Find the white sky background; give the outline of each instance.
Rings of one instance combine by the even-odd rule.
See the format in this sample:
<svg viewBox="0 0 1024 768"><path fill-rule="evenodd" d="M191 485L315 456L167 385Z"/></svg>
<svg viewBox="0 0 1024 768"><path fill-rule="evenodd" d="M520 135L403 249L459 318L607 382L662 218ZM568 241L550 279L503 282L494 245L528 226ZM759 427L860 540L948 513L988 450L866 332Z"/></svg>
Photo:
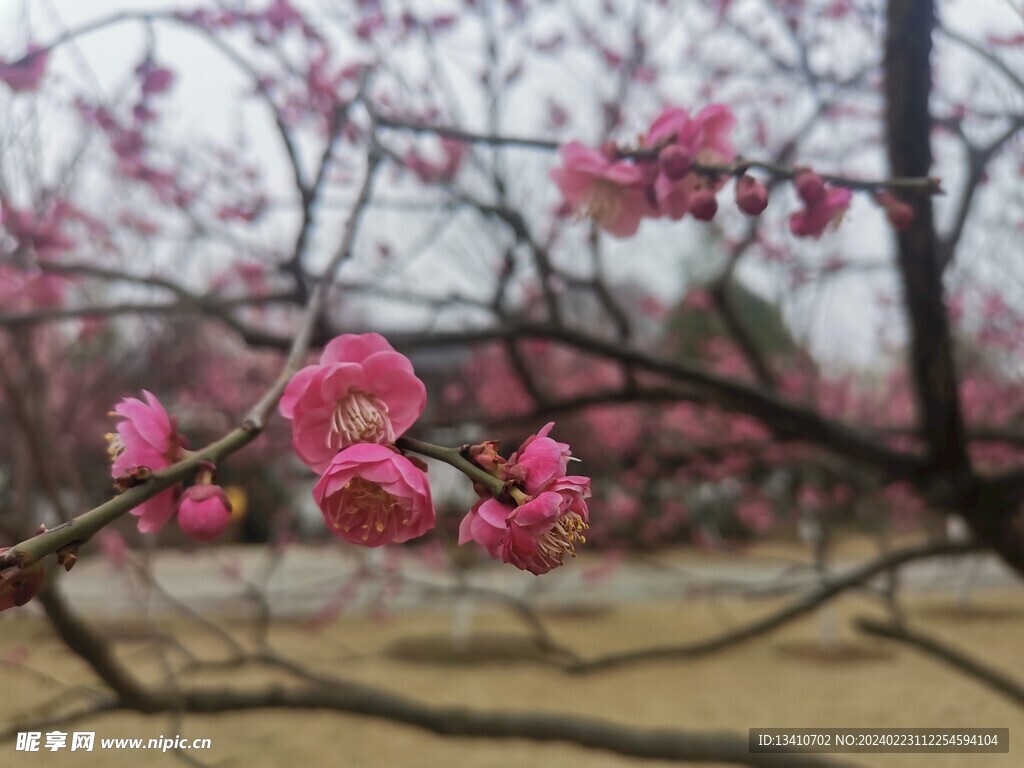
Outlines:
<svg viewBox="0 0 1024 768"><path fill-rule="evenodd" d="M194 133L229 137L249 145L260 161L268 189L287 190L294 197L289 171L264 107L238 96L247 83L211 47L195 35L162 25L157 36L158 59L171 65L178 75L173 96L174 110L164 122L172 137L186 137ZM790 287L781 285L752 263L742 271L744 278L764 292L782 296L795 326L805 329L816 356L839 364L860 365L878 361L876 328L894 322L874 306L879 291L895 289L891 274L857 272L828 281L794 299ZM608 276L637 280L665 302L675 300L689 279L702 277L700 265L690 258L682 265L679 254L702 246L706 226L689 220L683 223L645 222L638 237L625 241L606 240ZM18 54L26 19L39 38L47 40L55 22L69 28L119 10L191 9L202 3L169 3L165 0L0 0L0 56ZM144 39L139 24L128 24L83 38L58 53L51 76L71 79L78 83L93 81L98 93L114 97L144 53ZM843 227L816 242L792 244L812 261L839 250L869 262L884 262L891 252L890 232L874 207L858 195ZM454 289L467 294L490 267L474 253L480 232L461 233L455 229L447 242L458 254L444 263L458 267L440 276L423 255L407 270L411 279L428 273L440 295ZM939 5L944 19L952 28L973 34L1021 31L1024 24L1008 0L947 0ZM400 250L414 228L399 214L370 218L364 231L368 242L382 236ZM280 217L271 217L256 237L266 245L289 246L297 217L285 210ZM522 161L540 181L556 158L536 153L522 153ZM508 127L510 133L540 135L537 118L524 106L521 124ZM779 201L764 215L782 217L796 206L791 191L782 190ZM333 241L345 210L341 205L336 216L325 215L321 233ZM937 173L947 176L947 189L955 189L955 165L941 164ZM884 168L860 166L855 170L862 175L884 175ZM558 195L550 183L537 197L554 202ZM196 255L194 268L200 271L212 261ZM719 200L723 208L731 204L731 190L726 189ZM381 315L394 322L393 310L389 308ZM386 197L389 192L387 182L378 187ZM420 233L413 233L409 242L418 242ZM356 263L347 276L360 272ZM574 87L568 79L562 88Z"/></svg>

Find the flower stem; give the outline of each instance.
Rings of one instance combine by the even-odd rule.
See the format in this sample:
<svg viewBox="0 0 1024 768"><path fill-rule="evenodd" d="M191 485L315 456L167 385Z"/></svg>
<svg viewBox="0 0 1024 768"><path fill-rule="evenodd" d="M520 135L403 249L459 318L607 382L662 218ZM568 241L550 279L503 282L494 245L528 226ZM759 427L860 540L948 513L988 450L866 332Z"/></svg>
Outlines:
<svg viewBox="0 0 1024 768"><path fill-rule="evenodd" d="M399 448L412 451L428 457L442 461L454 467L469 477L473 481L482 485L496 498L501 499L510 496L514 499L517 505L525 502L527 497L519 489L511 488L504 482L470 461L463 455L461 447L452 447L442 446L408 437L402 437L395 442Z"/></svg>

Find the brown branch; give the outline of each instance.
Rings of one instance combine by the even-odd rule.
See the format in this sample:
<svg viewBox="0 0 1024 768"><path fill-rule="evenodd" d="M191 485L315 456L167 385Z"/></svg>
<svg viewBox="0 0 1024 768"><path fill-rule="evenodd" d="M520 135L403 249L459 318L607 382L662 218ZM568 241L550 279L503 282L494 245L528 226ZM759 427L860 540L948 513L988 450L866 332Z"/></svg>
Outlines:
<svg viewBox="0 0 1024 768"><path fill-rule="evenodd" d="M481 134L452 127L407 121L377 115L378 123L384 127L436 135L468 143L519 147L549 151L557 151L564 144L555 141L532 138ZM858 179L835 174L821 173L821 177L830 184L855 190L873 192L881 189L922 191L928 194L942 194L941 183L939 179L925 175L876 179ZM719 164L697 163L692 164L693 171L707 176L726 177L739 177L753 170L759 170L778 180L792 180L800 168L769 161L739 158L733 162ZM655 159L660 148L624 149L617 154L622 159Z"/></svg>
<svg viewBox="0 0 1024 768"><path fill-rule="evenodd" d="M897 624L877 621L866 617L860 617L854 621L857 628L870 634L902 642L918 649L1004 695L1019 705L1024 705L1024 683L1018 681L957 649L952 647L933 637Z"/></svg>
<svg viewBox="0 0 1024 768"><path fill-rule="evenodd" d="M768 616L753 621L718 636L692 643L658 646L598 657L567 668L570 672L589 673L638 663L670 659L689 659L699 658L740 644L761 636L805 615L845 591L863 584L875 576L913 561L941 556L959 555L977 551L980 547L974 543L948 543L942 542L892 551L853 569L846 574L825 581L811 592Z"/></svg>
<svg viewBox="0 0 1024 768"><path fill-rule="evenodd" d="M884 472L887 477L905 479L915 478L924 465L918 457L889 448L871 434L825 416L817 411L803 407L751 385L716 375L690 365L661 359L567 328L549 325L524 323L516 326L434 334L390 334L394 346L407 349L489 343L513 339L535 338L556 341L585 353L630 365L635 369L660 375L685 385L696 395L732 411L745 413L758 419L777 434L790 439L799 439L820 445L840 455L867 464Z"/></svg>
<svg viewBox="0 0 1024 768"><path fill-rule="evenodd" d="M74 614L54 591L45 591L40 597L50 619L69 648L86 661L117 695L116 709L128 709L145 714L238 712L261 709L328 710L407 724L441 735L460 738L525 739L542 742L557 741L641 758L693 762L714 762L741 765L804 768L838 768L846 764L818 756L749 754L747 736L725 732L705 732L664 729L638 729L603 720L552 713L527 713L507 711L478 712L460 707L438 707L356 683L334 680L320 682L314 679L302 686L270 686L259 690L160 688L142 685L118 660L104 638ZM115 708L103 704L99 712Z"/></svg>
<svg viewBox="0 0 1024 768"><path fill-rule="evenodd" d="M928 446L930 468L947 474L949 484L968 485L971 479L947 313L943 299L942 272L933 220L933 208L930 196L918 194L910 198L916 212L913 223L897 235L898 263L910 328L910 364L923 435ZM888 3L885 66L886 121L889 162L895 175L926 175L932 164L929 107L931 89L931 37L934 20L933 0L892 0Z"/></svg>
<svg viewBox="0 0 1024 768"><path fill-rule="evenodd" d="M958 124L957 131L965 146L968 163L967 173L962 188L952 228L940 241L940 266L944 271L952 261L966 225L974 199L986 175L988 163L1024 126L1024 117L1017 116L1003 132L984 147L978 147L969 141Z"/></svg>
<svg viewBox="0 0 1024 768"><path fill-rule="evenodd" d="M40 324L85 318L104 318L125 315L166 315L184 313L198 310L217 316L239 307L260 306L277 303L294 303L296 298L294 291L283 291L270 294L229 298L220 298L212 296L197 296L193 298L166 302L125 302L44 309L5 314L0 313L0 325L12 330Z"/></svg>

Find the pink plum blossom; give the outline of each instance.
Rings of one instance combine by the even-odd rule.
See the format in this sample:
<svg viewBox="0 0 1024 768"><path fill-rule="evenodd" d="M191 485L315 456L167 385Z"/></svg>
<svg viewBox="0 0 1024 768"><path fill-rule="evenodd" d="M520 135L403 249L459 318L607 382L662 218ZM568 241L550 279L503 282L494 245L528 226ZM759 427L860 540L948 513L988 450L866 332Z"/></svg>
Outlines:
<svg viewBox="0 0 1024 768"><path fill-rule="evenodd" d="M566 552L575 557L575 544L586 542L585 535L590 520L586 500L590 496L589 477L565 476L551 480L544 490L521 505L513 507L492 498L482 500L473 507L460 526L459 544L465 544L472 540L482 545L492 557L538 575L545 573L561 565Z"/></svg>
<svg viewBox="0 0 1024 768"><path fill-rule="evenodd" d="M0 61L0 81L2 81L15 92L29 92L37 89L44 75L49 56L49 51L33 44L27 47L25 55L19 59L11 62Z"/></svg>
<svg viewBox="0 0 1024 768"><path fill-rule="evenodd" d="M736 155L730 136L736 120L726 105L714 104L703 109L692 118L684 108L668 107L654 120L642 144L647 148L659 148L659 172L654 184L655 194L660 211L675 221L689 213L701 220L710 220L718 209L712 195L725 184L725 179L712 179L687 170L692 163L714 165L731 161Z"/></svg>
<svg viewBox="0 0 1024 768"><path fill-rule="evenodd" d="M501 477L522 487L527 499L517 507L491 497L481 500L471 509L460 525L459 544L465 544L472 540L482 545L492 557L536 574L545 573L560 565L566 553L575 556L575 543L585 543L585 532L590 521L586 499L590 497L590 478L564 475L572 453L567 444L558 442L548 436L554 425L550 422L536 434L528 438L501 469Z"/></svg>
<svg viewBox="0 0 1024 768"><path fill-rule="evenodd" d="M522 483L527 492L533 493L554 479L565 475L571 452L568 444L558 442L548 436L554 427L554 422L549 422L539 431L525 440L503 468L502 479L513 480Z"/></svg>
<svg viewBox="0 0 1024 768"><path fill-rule="evenodd" d="M550 171L550 175L572 209L592 219L612 235L619 237L633 236L637 231L642 217L657 217L657 211L649 200L644 169L624 161L613 161L602 151L574 141L561 148L563 166Z"/></svg>
<svg viewBox="0 0 1024 768"><path fill-rule="evenodd" d="M401 543L423 535L435 526L435 514L426 475L408 459L390 448L372 443L358 443L343 450L334 457L313 490L313 496L331 532L353 544L372 547L393 543Z"/></svg>
<svg viewBox="0 0 1024 768"><path fill-rule="evenodd" d="M338 452L358 443L392 443L406 431L424 411L426 400L426 387L415 375L410 360L398 352L378 333L360 335L346 334L333 339L324 349L319 363L300 370L287 385L279 407L282 415L293 421L292 445L299 457L316 472L323 472Z"/></svg>
<svg viewBox="0 0 1024 768"><path fill-rule="evenodd" d="M791 214L789 221L790 230L795 235L801 237L819 237L830 224L839 222L849 206L852 196L851 190L844 188L829 188L825 192L823 197L816 203L807 202L804 208Z"/></svg>
<svg viewBox="0 0 1024 768"><path fill-rule="evenodd" d="M198 484L189 488L182 494L177 517L179 528L192 539L203 542L213 541L221 535L230 521L232 506L227 494L219 486L212 484Z"/></svg>
<svg viewBox="0 0 1024 768"><path fill-rule="evenodd" d="M114 414L122 418L117 427L117 434L107 434L112 462L111 473L118 487L127 488L137 481L146 479L152 472L166 468L180 459L184 441L177 431L175 418L169 415L157 398L149 392L144 390L145 403L135 398L125 398L114 408ZM132 510L132 514L138 516L138 530L142 533L152 533L160 530L174 514L177 501L178 487L172 487L163 491Z"/></svg>
<svg viewBox="0 0 1024 768"><path fill-rule="evenodd" d="M17 242L17 247L32 252L41 260L49 260L68 251L75 246L75 242L62 231L68 220L76 219L83 220L88 217L61 199L39 211L17 208L5 201L0 200L0 228Z"/></svg>

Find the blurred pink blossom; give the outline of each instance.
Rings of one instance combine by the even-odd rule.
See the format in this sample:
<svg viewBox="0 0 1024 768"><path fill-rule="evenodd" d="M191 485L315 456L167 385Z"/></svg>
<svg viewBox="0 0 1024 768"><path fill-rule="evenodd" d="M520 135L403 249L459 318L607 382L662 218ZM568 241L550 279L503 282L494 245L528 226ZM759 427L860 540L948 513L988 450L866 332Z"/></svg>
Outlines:
<svg viewBox="0 0 1024 768"><path fill-rule="evenodd" d="M687 110L679 107L668 107L654 120L643 142L646 148L662 147L659 153L659 172L654 184L655 194L660 211L675 221L690 213L700 220L710 220L718 209L714 194L725 184L725 177L714 179L689 171L689 167L693 162L712 165L731 161L736 155L730 136L736 120L728 106L713 103L691 118Z"/></svg>
<svg viewBox="0 0 1024 768"><path fill-rule="evenodd" d="M21 58L10 62L0 61L0 81L2 81L15 92L25 92L37 90L44 75L50 52L34 44L30 44Z"/></svg>
<svg viewBox="0 0 1024 768"><path fill-rule="evenodd" d="M791 214L789 221L790 230L795 235L801 237L820 237L829 225L840 221L850 205L852 194L849 189L841 188L828 188L818 202L813 203L807 202L804 208Z"/></svg>
<svg viewBox="0 0 1024 768"><path fill-rule="evenodd" d="M636 234L642 218L658 216L646 192L644 172L639 167L624 161L614 161L601 151L574 141L561 148L563 166L551 170L550 175L572 209L592 219L613 236L627 237Z"/></svg>

